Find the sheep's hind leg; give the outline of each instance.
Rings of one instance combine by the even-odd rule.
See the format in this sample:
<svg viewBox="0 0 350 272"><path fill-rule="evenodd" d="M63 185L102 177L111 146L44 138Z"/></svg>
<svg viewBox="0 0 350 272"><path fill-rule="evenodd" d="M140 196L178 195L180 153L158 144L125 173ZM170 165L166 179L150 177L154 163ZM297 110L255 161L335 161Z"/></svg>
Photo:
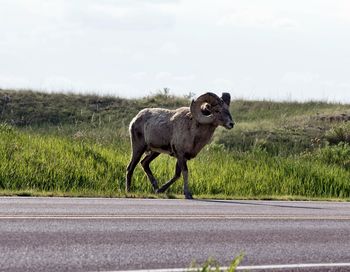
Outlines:
<svg viewBox="0 0 350 272"><path fill-rule="evenodd" d="M137 164L140 160L142 156L145 151L145 147L143 147L138 149L134 150L133 149L132 158L127 168L126 183L126 192L128 192L130 191L131 183L131 179L135 168Z"/></svg>
<svg viewBox="0 0 350 272"><path fill-rule="evenodd" d="M149 166L152 161L157 157L161 154L160 153L151 151L151 153L146 156L145 157L141 162L141 164L149 179L155 191L157 191L158 187L158 183L154 176L153 175Z"/></svg>
<svg viewBox="0 0 350 272"><path fill-rule="evenodd" d="M174 182L180 178L181 174L181 169L178 163L177 161L175 169L175 173L172 179L171 179L166 183L159 189L155 192L160 193L164 193Z"/></svg>

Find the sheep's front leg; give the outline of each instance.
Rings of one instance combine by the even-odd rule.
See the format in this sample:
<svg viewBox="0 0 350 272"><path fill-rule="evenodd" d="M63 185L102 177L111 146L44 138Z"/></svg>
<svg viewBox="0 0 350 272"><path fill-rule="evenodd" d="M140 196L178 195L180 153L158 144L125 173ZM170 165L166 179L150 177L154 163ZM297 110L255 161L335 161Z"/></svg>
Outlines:
<svg viewBox="0 0 350 272"><path fill-rule="evenodd" d="M164 193L174 182L180 178L181 174L181 167L180 167L178 162L177 161L175 169L175 173L172 179L171 179L155 192L159 193Z"/></svg>
<svg viewBox="0 0 350 272"><path fill-rule="evenodd" d="M187 161L185 159L181 159L179 163L180 164L183 177L184 181L184 194L186 199L193 199L193 197L189 189L188 182L188 172Z"/></svg>

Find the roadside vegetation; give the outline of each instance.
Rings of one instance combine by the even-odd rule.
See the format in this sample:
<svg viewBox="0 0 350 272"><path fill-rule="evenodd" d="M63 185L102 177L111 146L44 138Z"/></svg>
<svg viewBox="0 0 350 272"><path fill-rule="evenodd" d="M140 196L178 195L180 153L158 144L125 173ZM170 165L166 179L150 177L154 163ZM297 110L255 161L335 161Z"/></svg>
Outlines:
<svg viewBox="0 0 350 272"><path fill-rule="evenodd" d="M0 195L18 195L125 196L125 169L130 157L130 145L128 135L128 123L140 109L147 107L162 107L173 108L189 105L192 94L185 97L173 97L167 89L141 99L127 99L89 95L63 94L51 94L28 91L0 90ZM195 159L189 162L190 172L190 186L194 196L219 198L296 199L350 199L350 105L319 102L296 103L291 102L253 101L234 100L231 106L231 111L237 125L233 130L218 129L211 144L206 147ZM133 179L132 189L134 193L127 196L151 197L182 197L182 182L179 181L170 188L168 195L154 196L150 183L141 168L137 166ZM171 178L176 160L166 155L162 155L150 165L160 184Z"/></svg>
<svg viewBox="0 0 350 272"><path fill-rule="evenodd" d="M244 254L242 252L241 254L234 258L231 262L229 266L227 267L220 266L220 265L215 259L211 258L210 258L200 265L195 262L193 262L191 266L188 270L188 272L234 272L236 271L238 266L244 258Z"/></svg>

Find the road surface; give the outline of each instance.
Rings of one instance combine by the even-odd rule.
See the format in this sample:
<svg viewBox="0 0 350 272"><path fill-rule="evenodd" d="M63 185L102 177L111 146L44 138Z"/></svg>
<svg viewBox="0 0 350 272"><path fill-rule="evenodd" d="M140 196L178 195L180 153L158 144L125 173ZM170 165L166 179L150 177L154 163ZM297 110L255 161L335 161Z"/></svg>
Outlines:
<svg viewBox="0 0 350 272"><path fill-rule="evenodd" d="M109 199L87 198L34 198L10 197L0 199L0 271L113 271L147 269L186 268L195 260L200 263L213 256L223 266L229 265L230 261L242 251L246 255L240 266L250 266L252 271L264 265L288 265L285 270L281 267L276 271L346 271L350 271L350 235L350 203L330 202L255 201L176 200ZM313 267L306 267L313 264L320 264Z"/></svg>

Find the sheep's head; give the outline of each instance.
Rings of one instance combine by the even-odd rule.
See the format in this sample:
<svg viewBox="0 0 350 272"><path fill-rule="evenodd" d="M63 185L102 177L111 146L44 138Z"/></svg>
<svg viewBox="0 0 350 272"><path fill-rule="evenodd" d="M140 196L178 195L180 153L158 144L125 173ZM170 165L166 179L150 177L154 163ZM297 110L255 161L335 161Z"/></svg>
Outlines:
<svg viewBox="0 0 350 272"><path fill-rule="evenodd" d="M223 93L221 98L216 95L216 94L208 92L200 96L194 101L193 99L190 107L191 113L197 122L201 124L212 124L216 126L220 125L228 129L232 129L234 125L231 115L229 111L229 107L231 98L229 93Z"/></svg>

